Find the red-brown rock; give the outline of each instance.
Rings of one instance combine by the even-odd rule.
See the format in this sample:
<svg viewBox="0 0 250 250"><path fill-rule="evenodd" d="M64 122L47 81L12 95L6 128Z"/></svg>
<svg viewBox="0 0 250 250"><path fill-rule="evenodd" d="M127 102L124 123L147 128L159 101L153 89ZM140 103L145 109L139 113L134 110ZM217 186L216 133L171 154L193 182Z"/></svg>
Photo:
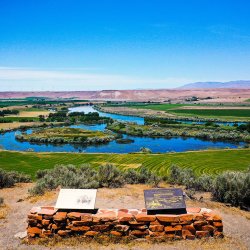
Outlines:
<svg viewBox="0 0 250 250"><path fill-rule="evenodd" d="M194 214L193 216L193 220L197 221L201 221L205 219L203 215L201 214Z"/></svg>
<svg viewBox="0 0 250 250"><path fill-rule="evenodd" d="M195 235L196 231L196 230L193 225L184 225L183 228L183 230L187 230L191 232L191 234Z"/></svg>
<svg viewBox="0 0 250 250"><path fill-rule="evenodd" d="M179 222L179 216L173 215L157 215L156 217L159 221L164 223L165 222L171 223L174 222Z"/></svg>
<svg viewBox="0 0 250 250"><path fill-rule="evenodd" d="M196 237L199 238L205 238L210 236L210 235L209 231L196 231Z"/></svg>
<svg viewBox="0 0 250 250"><path fill-rule="evenodd" d="M88 223L92 222L93 218L92 220L92 215L90 214L83 214L81 217L81 221L87 223Z"/></svg>
<svg viewBox="0 0 250 250"><path fill-rule="evenodd" d="M183 239L186 239L188 235L189 236L194 235L188 230L183 229L182 231L182 235Z"/></svg>
<svg viewBox="0 0 250 250"><path fill-rule="evenodd" d="M224 238L224 236L222 232L218 231L214 231L214 237L217 238Z"/></svg>
<svg viewBox="0 0 250 250"><path fill-rule="evenodd" d="M201 208L197 207L188 207L187 209L186 207L186 211L189 213L193 213L191 214L198 213L201 211Z"/></svg>
<svg viewBox="0 0 250 250"><path fill-rule="evenodd" d="M186 239L189 240L194 240L195 239L195 235L186 235Z"/></svg>
<svg viewBox="0 0 250 250"><path fill-rule="evenodd" d="M41 229L37 227L28 227L27 232L29 234L36 234L34 235L41 234L42 233L42 229Z"/></svg>
<svg viewBox="0 0 250 250"><path fill-rule="evenodd" d="M95 231L87 231L84 235L84 236L93 237L99 234L99 232Z"/></svg>
<svg viewBox="0 0 250 250"><path fill-rule="evenodd" d="M58 230L57 234L60 236L69 236L70 232L70 230Z"/></svg>
<svg viewBox="0 0 250 250"><path fill-rule="evenodd" d="M202 226L202 231L209 231L210 233L210 235L212 235L215 229L212 225L204 225L206 226Z"/></svg>
<svg viewBox="0 0 250 250"><path fill-rule="evenodd" d="M129 230L129 226L127 225L117 225L113 228L117 231L122 232L127 232Z"/></svg>
<svg viewBox="0 0 250 250"><path fill-rule="evenodd" d="M42 230L42 233L38 236L43 237L50 237L54 236L54 232L53 234L50 230Z"/></svg>
<svg viewBox="0 0 250 250"><path fill-rule="evenodd" d="M201 230L202 226L203 226L208 224L207 221L195 221L193 224L196 229Z"/></svg>
<svg viewBox="0 0 250 250"><path fill-rule="evenodd" d="M163 232L164 230L164 225L150 225L149 228L152 232Z"/></svg>
<svg viewBox="0 0 250 250"><path fill-rule="evenodd" d="M42 225L47 226L50 224L50 220L47 220L43 219L42 221Z"/></svg>
<svg viewBox="0 0 250 250"><path fill-rule="evenodd" d="M194 216L191 214L181 214L183 215L179 215L179 218L180 222L192 221Z"/></svg>
<svg viewBox="0 0 250 250"><path fill-rule="evenodd" d="M30 219L40 221L43 219L42 215L34 214L28 214L28 219Z"/></svg>
<svg viewBox="0 0 250 250"><path fill-rule="evenodd" d="M57 212L53 217L54 221L61 222L61 221L65 221L67 217L67 212Z"/></svg>
<svg viewBox="0 0 250 250"><path fill-rule="evenodd" d="M72 230L70 231L80 232L84 232L90 230L90 227L88 226L83 226L75 227L77 226L73 226L69 228Z"/></svg>
<svg viewBox="0 0 250 250"><path fill-rule="evenodd" d="M181 231L182 230L182 226L181 225L177 225L175 226L167 226L164 228L165 232L170 232Z"/></svg>
<svg viewBox="0 0 250 250"><path fill-rule="evenodd" d="M213 225L218 228L219 227L223 227L223 226L222 222L213 222Z"/></svg>
<svg viewBox="0 0 250 250"><path fill-rule="evenodd" d="M149 231L147 230L132 230L130 233L130 235L136 236L137 237L144 236L149 234Z"/></svg>
<svg viewBox="0 0 250 250"><path fill-rule="evenodd" d="M53 207L42 207L42 209L37 213L40 215L50 215L50 216L54 215L57 211L58 210Z"/></svg>
<svg viewBox="0 0 250 250"><path fill-rule="evenodd" d="M78 212L71 212L67 214L67 218L74 220L81 220L82 213Z"/></svg>
<svg viewBox="0 0 250 250"><path fill-rule="evenodd" d="M107 231L110 229L110 225L100 224L102 225L95 225L91 226L91 229L94 231L98 231L102 232Z"/></svg>
<svg viewBox="0 0 250 250"><path fill-rule="evenodd" d="M152 215L147 215L139 214L135 216L135 219L139 222L151 222L156 220L156 216Z"/></svg>
<svg viewBox="0 0 250 250"><path fill-rule="evenodd" d="M165 232L153 232L149 231L150 238L151 237L161 237L165 236Z"/></svg>
<svg viewBox="0 0 250 250"><path fill-rule="evenodd" d="M111 235L119 237L122 236L122 233L117 231L111 231L110 233Z"/></svg>

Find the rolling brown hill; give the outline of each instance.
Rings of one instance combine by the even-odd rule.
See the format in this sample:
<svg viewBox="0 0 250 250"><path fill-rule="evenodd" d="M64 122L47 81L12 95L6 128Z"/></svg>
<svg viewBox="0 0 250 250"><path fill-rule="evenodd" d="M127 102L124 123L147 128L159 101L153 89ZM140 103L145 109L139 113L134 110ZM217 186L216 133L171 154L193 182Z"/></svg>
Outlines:
<svg viewBox="0 0 250 250"><path fill-rule="evenodd" d="M77 99L100 100L123 100L146 101L153 101L176 100L182 100L189 97L195 96L199 98L203 98L212 97L211 101L241 102L245 100L250 98L250 89L191 89L187 90L181 89L150 89L146 90L113 90L91 91L76 91L54 92L50 91L38 92L0 92L0 99L15 98L37 97L60 98L73 98Z"/></svg>

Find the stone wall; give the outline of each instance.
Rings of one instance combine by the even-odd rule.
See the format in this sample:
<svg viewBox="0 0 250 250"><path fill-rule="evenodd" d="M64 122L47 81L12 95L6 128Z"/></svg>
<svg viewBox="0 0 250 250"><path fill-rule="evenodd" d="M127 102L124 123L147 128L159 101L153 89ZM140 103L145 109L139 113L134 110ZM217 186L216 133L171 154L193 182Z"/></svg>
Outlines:
<svg viewBox="0 0 250 250"><path fill-rule="evenodd" d="M85 237L95 237L99 235L105 235L132 238L141 238L188 239L192 240L196 238L213 237L223 237L223 229L222 218L209 209L191 208L187 208L187 214L177 215L147 215L146 209L98 209L96 214L69 211L66 212L57 210L53 207L33 207L28 215L28 223L27 232L29 237L52 237L56 235L63 237L77 235L82 235Z"/></svg>

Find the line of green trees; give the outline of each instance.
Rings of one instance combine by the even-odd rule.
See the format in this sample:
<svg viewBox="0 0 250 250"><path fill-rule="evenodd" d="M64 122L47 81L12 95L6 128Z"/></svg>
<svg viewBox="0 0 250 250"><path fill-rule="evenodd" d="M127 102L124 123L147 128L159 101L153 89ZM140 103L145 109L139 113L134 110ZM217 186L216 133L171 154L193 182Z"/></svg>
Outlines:
<svg viewBox="0 0 250 250"><path fill-rule="evenodd" d="M3 117L6 115L15 115L19 114L19 110L12 109L14 110L4 109L6 110L1 110L0 112L0 116Z"/></svg>
<svg viewBox="0 0 250 250"><path fill-rule="evenodd" d="M105 117L101 117L98 112L91 112L87 113L81 112L75 112L67 113L67 110L62 110L64 111L59 111L55 113L50 113L48 117L46 118L45 116L41 115L39 117L39 121L42 122L59 122L78 123L86 123L90 124L101 123L105 123L110 122L113 120L111 118Z"/></svg>

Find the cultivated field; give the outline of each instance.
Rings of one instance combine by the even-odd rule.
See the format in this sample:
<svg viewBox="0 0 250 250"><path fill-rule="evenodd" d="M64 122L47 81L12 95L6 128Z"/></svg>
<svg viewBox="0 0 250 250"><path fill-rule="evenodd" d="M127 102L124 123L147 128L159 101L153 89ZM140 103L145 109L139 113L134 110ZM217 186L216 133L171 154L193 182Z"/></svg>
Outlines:
<svg viewBox="0 0 250 250"><path fill-rule="evenodd" d="M101 107L102 111L120 114L147 117L151 116L155 117L172 118L182 118L186 117L190 118L194 118L201 117L199 118L218 119L231 121L238 120L250 120L250 107L228 106L229 107L213 106L201 106L197 105L175 104L136 104L134 105L121 105L103 106Z"/></svg>
<svg viewBox="0 0 250 250"><path fill-rule="evenodd" d="M179 165L179 166L193 169L198 176L203 173L216 174L228 170L242 171L247 169L250 164L250 149L237 149L235 150L215 150L199 151L180 153L156 154L96 154L74 153L45 153L23 152L0 151L0 167L9 171L14 170L28 174L34 177L37 170L52 168L57 164L73 164L78 166L87 163L96 167L102 164L111 163L122 169L137 168L144 166L155 172L156 172L163 176L168 174L169 167L173 164Z"/></svg>

